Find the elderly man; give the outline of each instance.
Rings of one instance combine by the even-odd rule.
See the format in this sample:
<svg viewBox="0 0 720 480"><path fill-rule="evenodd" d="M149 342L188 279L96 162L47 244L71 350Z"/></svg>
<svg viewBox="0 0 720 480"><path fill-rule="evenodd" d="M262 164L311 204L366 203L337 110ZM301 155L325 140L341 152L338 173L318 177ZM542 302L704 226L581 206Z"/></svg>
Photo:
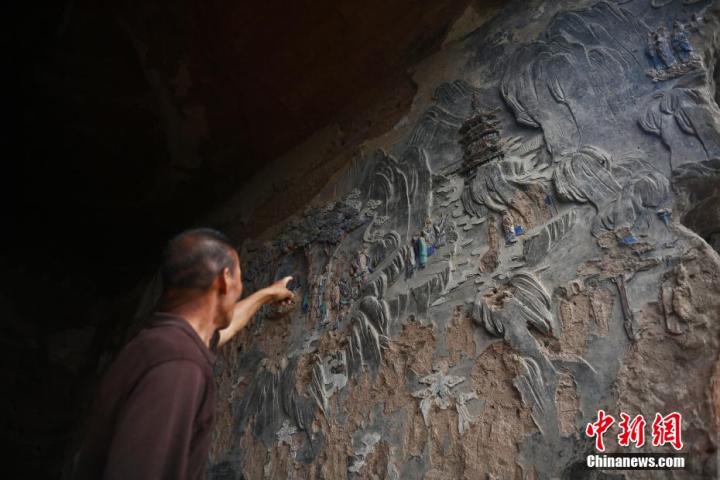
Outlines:
<svg viewBox="0 0 720 480"><path fill-rule="evenodd" d="M157 309L146 327L122 349L102 381L91 411L83 444L75 459L73 479L195 479L203 476L213 426L215 397L213 371L216 349L243 329L260 307L271 302L291 302L293 294L286 287L292 277L287 277L241 300L242 286L239 256L227 238L219 232L207 229L198 229L185 232L172 239L164 251L161 269L163 292Z"/></svg>

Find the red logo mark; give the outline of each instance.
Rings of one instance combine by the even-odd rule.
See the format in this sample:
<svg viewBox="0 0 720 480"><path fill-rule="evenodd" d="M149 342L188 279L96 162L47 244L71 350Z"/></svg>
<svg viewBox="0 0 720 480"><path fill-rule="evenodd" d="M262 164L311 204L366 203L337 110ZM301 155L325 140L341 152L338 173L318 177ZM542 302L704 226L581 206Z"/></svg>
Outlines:
<svg viewBox="0 0 720 480"><path fill-rule="evenodd" d="M620 414L621 420L619 424L622 431L618 436L618 442L620 446L629 446L630 442L634 443L637 448L642 447L645 442L645 432L644 430L646 422L642 415L637 415L630 422L630 416L622 411Z"/></svg>
<svg viewBox="0 0 720 480"><path fill-rule="evenodd" d="M603 435L616 420L610 415L605 414L604 410L598 410L598 418L597 422L587 424L585 433L589 437L596 436L596 449L601 452L605 450L603 439Z"/></svg>
<svg viewBox="0 0 720 480"><path fill-rule="evenodd" d="M652 445L655 447L664 445L667 443L671 444L677 450L681 450L683 446L681 435L681 427L682 415L677 412L673 412L664 417L660 413L656 413L652 426Z"/></svg>

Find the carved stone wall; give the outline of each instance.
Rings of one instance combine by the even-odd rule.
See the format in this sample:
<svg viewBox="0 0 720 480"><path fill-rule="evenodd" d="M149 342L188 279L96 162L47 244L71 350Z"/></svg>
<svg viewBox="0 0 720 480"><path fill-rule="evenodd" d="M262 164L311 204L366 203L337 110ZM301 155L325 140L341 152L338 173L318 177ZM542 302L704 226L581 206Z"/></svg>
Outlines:
<svg viewBox="0 0 720 480"><path fill-rule="evenodd" d="M245 289L252 290L284 275L293 274L298 308L278 320L267 310L225 350L219 361L219 415L211 467L211 478L489 478L652 478L652 472L592 472L582 466L595 445L583 432L601 407L616 416L622 411L652 419L657 412L681 411L688 468L671 478L717 478L720 256L706 241L717 242L717 183L720 160L720 110L715 101L714 69L718 35L717 7L704 0L626 0L622 1L513 2L492 20L418 67L419 94L412 112L385 137L369 140L342 177L333 180L318 201L262 241L247 241L242 247ZM607 435L610 452L618 444ZM641 451L660 452L647 444Z"/></svg>

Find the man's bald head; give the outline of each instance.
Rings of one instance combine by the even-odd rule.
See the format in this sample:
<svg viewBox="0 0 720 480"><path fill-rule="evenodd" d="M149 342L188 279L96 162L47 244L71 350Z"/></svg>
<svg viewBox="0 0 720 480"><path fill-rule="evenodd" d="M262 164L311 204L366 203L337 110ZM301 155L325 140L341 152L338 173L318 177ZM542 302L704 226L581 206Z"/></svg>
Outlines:
<svg viewBox="0 0 720 480"><path fill-rule="evenodd" d="M231 272L236 268L237 260L237 253L230 241L225 235L215 230L203 228L185 231L170 240L163 251L161 273L164 289L178 288L205 289L209 288L215 279L225 268L229 268Z"/></svg>

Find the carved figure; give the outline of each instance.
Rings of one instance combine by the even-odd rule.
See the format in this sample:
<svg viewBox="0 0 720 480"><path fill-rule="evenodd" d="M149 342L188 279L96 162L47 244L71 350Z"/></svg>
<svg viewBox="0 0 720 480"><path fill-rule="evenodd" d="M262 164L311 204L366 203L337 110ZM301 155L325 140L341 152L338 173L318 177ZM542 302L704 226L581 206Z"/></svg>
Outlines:
<svg viewBox="0 0 720 480"><path fill-rule="evenodd" d="M332 284L330 291L330 300L331 304L335 309L339 309L341 302L341 298L339 282Z"/></svg>
<svg viewBox="0 0 720 480"><path fill-rule="evenodd" d="M669 226L672 210L668 208L662 208L657 211L657 216L661 219L664 224L664 225Z"/></svg>
<svg viewBox="0 0 720 480"><path fill-rule="evenodd" d="M415 242L416 256L418 260L418 264L421 269L425 268L427 264L428 252L428 248L427 241L422 232L418 232L414 238L416 238Z"/></svg>
<svg viewBox="0 0 720 480"><path fill-rule="evenodd" d="M658 54L657 48L656 43L657 45L657 34L654 32L648 32L647 37L647 43L646 52L651 61L652 66L656 70L660 70L662 67L662 62Z"/></svg>
<svg viewBox="0 0 720 480"><path fill-rule="evenodd" d="M655 34L655 45L657 53L665 66L669 68L676 63L675 55L670 45L670 41L668 37L668 33L666 27L660 27Z"/></svg>
<svg viewBox="0 0 720 480"><path fill-rule="evenodd" d="M347 279L343 277L339 282L340 302L340 306L345 306L349 304L352 297L352 289L350 284Z"/></svg>
<svg viewBox="0 0 720 480"><path fill-rule="evenodd" d="M435 246L437 241L436 234L433 224L432 218L427 218L425 221L424 227L422 231L422 234L430 246Z"/></svg>
<svg viewBox="0 0 720 480"><path fill-rule="evenodd" d="M353 264L353 276L357 278L364 279L367 274L372 273L371 260L366 247L357 252L357 256Z"/></svg>
<svg viewBox="0 0 720 480"><path fill-rule="evenodd" d="M328 271L328 267L327 264L323 273L319 278L318 282L317 297L316 305L318 317L321 323L325 323L327 316L327 307L325 303L325 295L327 278L326 278Z"/></svg>
<svg viewBox="0 0 720 480"><path fill-rule="evenodd" d="M515 230L515 224L514 220L512 216L508 210L504 210L502 213L502 224L505 237L506 244L512 244L517 242Z"/></svg>
<svg viewBox="0 0 720 480"><path fill-rule="evenodd" d="M689 40L687 31L684 25L679 21L675 21L673 25L671 44L674 51L682 62L689 60L693 52L693 48Z"/></svg>
<svg viewBox="0 0 720 480"><path fill-rule="evenodd" d="M694 53L686 26L678 21L674 21L672 31L668 33L665 27L660 27L653 35L653 45L648 47L652 58L652 52L662 60L658 67L657 62L653 64L653 68L646 73L652 78L654 82L663 81L679 77L702 68L702 59Z"/></svg>

